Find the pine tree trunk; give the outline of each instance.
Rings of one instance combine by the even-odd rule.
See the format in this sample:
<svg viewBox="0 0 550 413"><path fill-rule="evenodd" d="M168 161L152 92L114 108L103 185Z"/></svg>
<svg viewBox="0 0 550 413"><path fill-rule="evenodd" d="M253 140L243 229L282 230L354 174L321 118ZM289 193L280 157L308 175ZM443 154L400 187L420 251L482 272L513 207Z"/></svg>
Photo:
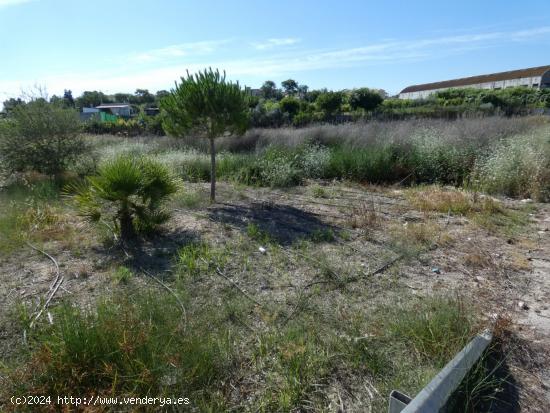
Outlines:
<svg viewBox="0 0 550 413"><path fill-rule="evenodd" d="M211 167L211 184L210 199L211 203L215 203L215 198L216 176L216 168L215 149L214 138L209 138L210 142Z"/></svg>

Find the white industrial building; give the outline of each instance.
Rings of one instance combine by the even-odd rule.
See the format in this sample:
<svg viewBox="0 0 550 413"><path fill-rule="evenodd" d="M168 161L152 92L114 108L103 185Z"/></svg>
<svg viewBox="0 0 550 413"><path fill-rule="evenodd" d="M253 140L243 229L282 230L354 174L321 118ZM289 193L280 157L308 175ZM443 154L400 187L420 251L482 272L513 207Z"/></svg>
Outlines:
<svg viewBox="0 0 550 413"><path fill-rule="evenodd" d="M521 86L540 89L545 88L550 88L550 66L542 66L538 67L511 71L485 75L463 78L439 82L410 86L402 90L398 97L402 99L423 99L428 97L435 92L452 88L470 88L491 89L495 90Z"/></svg>

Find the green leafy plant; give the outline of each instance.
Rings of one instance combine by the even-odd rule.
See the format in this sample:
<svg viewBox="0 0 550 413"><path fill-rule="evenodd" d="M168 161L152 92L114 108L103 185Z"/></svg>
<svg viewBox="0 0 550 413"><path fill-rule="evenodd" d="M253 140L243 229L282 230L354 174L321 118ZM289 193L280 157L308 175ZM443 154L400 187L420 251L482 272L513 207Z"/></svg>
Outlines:
<svg viewBox="0 0 550 413"><path fill-rule="evenodd" d="M350 96L350 104L351 108L355 110L359 109L363 109L367 111L373 110L377 108L383 101L382 96L376 91L366 88L358 88L360 89L353 90Z"/></svg>
<svg viewBox="0 0 550 413"><path fill-rule="evenodd" d="M340 112L341 107L343 99L342 94L339 92L326 91L328 92L321 93L316 100L317 107L324 112L327 117L335 114Z"/></svg>
<svg viewBox="0 0 550 413"><path fill-rule="evenodd" d="M124 266L119 266L113 274L113 279L118 283L127 284L133 276L134 275L130 269Z"/></svg>
<svg viewBox="0 0 550 413"><path fill-rule="evenodd" d="M16 172L35 171L52 176L57 175L66 170L73 161L87 151L87 147L80 136L81 124L76 111L65 107L60 104L48 103L45 99L39 98L25 104L19 104L11 110L8 120L0 123L0 166L11 173Z"/></svg>
<svg viewBox="0 0 550 413"><path fill-rule="evenodd" d="M119 233L122 241L128 241L135 237L137 233L145 233L150 232L169 218L169 214L162 207L163 202L177 190L176 180L165 166L157 162L144 157L136 157L129 155L121 155L99 166L99 175L87 178L86 184L76 185L69 187L69 191L77 192L74 197L81 214L93 222L101 221L104 215L109 216L113 222L115 231Z"/></svg>
<svg viewBox="0 0 550 413"><path fill-rule="evenodd" d="M211 166L211 188L210 195L211 201L215 203L216 165L216 153L214 140L220 136L244 133L248 126L248 99L246 94L237 83L227 81L225 73L220 74L218 70L207 69L192 76L188 72L186 78L182 77L180 85L176 82L175 89L160 102L164 117L163 127L169 134L180 137L191 132L208 139L210 144Z"/></svg>
<svg viewBox="0 0 550 413"><path fill-rule="evenodd" d="M283 113L287 113L291 121L298 112L299 112L300 108L300 102L298 99L291 96L286 96L279 102L280 108L281 109Z"/></svg>

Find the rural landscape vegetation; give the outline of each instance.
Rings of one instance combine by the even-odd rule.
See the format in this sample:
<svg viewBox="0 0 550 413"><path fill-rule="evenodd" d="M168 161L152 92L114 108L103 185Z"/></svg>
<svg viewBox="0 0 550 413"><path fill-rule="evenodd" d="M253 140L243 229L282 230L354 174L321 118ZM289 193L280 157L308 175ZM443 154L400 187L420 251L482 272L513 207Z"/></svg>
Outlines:
<svg viewBox="0 0 550 413"><path fill-rule="evenodd" d="M477 334L487 328L495 332L492 344L452 397L449 411L545 411L547 388L541 378L548 366L549 341L540 340L521 322L542 323L548 316L548 297L536 278L548 274L550 175L550 120L536 111L550 106L550 93L521 87L497 91L458 89L441 92L426 100L409 101L390 98L382 91L367 88L341 91L313 90L289 78L279 86L267 80L256 96L215 68L182 76L170 91L107 95L96 91L47 97L43 91L6 101L0 124L0 164L3 176L0 194L0 408L4 411L57 411L53 406L16 406L8 402L12 395L53 395L187 397L190 411L295 412L299 411L384 412L392 389L414 396ZM134 105L137 116L112 122L80 121L77 109L109 102L127 102ZM72 407L70 411L121 411L105 405ZM182 406L148 406L151 411L181 411ZM159 114L150 117L143 112L146 107L159 107Z"/></svg>

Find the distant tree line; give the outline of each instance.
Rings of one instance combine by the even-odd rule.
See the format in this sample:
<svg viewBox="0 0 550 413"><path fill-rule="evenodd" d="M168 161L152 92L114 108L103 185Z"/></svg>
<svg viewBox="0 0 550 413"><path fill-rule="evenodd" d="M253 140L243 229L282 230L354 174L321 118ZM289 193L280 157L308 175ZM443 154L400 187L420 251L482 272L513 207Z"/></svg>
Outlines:
<svg viewBox="0 0 550 413"><path fill-rule="evenodd" d="M141 107L158 107L161 99L170 93L165 90L158 91L154 94L145 89L136 89L135 93L117 93L109 95L99 91L85 91L79 96L74 98L71 90L64 90L63 96L54 95L48 98L40 96L41 99L46 99L51 103L58 104L66 108L73 108L81 110L84 108L95 107L102 104L117 103L126 103L136 107L137 110ZM18 105L24 104L25 100L18 98L11 98L3 102L4 109L4 113L8 113Z"/></svg>
<svg viewBox="0 0 550 413"><path fill-rule="evenodd" d="M389 97L384 90L364 88L337 90L313 89L292 79L288 79L278 84L271 80L265 81L259 89L249 89L248 108L251 127L259 127L304 126L312 123L325 122L342 122L373 119L386 120L416 118L447 118L452 119L464 116L512 115L523 115L550 108L550 90L543 90L521 87L498 90L489 90L469 88L452 89L436 92L427 99L409 100ZM135 93L124 93L106 94L100 91L86 91L74 99L71 90L65 90L62 96L53 95L48 101L66 108L81 109L111 103L127 103L133 106L137 116L132 119L120 120L115 123L96 122L90 121L85 130L90 133L109 133L133 136L145 133L161 135L165 132L162 127L161 115L154 117L144 115L144 107L160 107L163 99L170 95L170 91L162 90L153 93L146 89L136 89ZM7 115L16 107L26 102L20 98L12 98L3 102L4 106L3 116Z"/></svg>
<svg viewBox="0 0 550 413"><path fill-rule="evenodd" d="M251 121L254 126L265 127L277 127L285 125L303 126L315 122L326 122L357 119L375 111L382 103L387 96L386 92L382 90L363 88L348 90L331 91L326 89L311 90L307 85L299 83L293 79L282 81L280 89L273 80L265 81L257 93L250 98Z"/></svg>

